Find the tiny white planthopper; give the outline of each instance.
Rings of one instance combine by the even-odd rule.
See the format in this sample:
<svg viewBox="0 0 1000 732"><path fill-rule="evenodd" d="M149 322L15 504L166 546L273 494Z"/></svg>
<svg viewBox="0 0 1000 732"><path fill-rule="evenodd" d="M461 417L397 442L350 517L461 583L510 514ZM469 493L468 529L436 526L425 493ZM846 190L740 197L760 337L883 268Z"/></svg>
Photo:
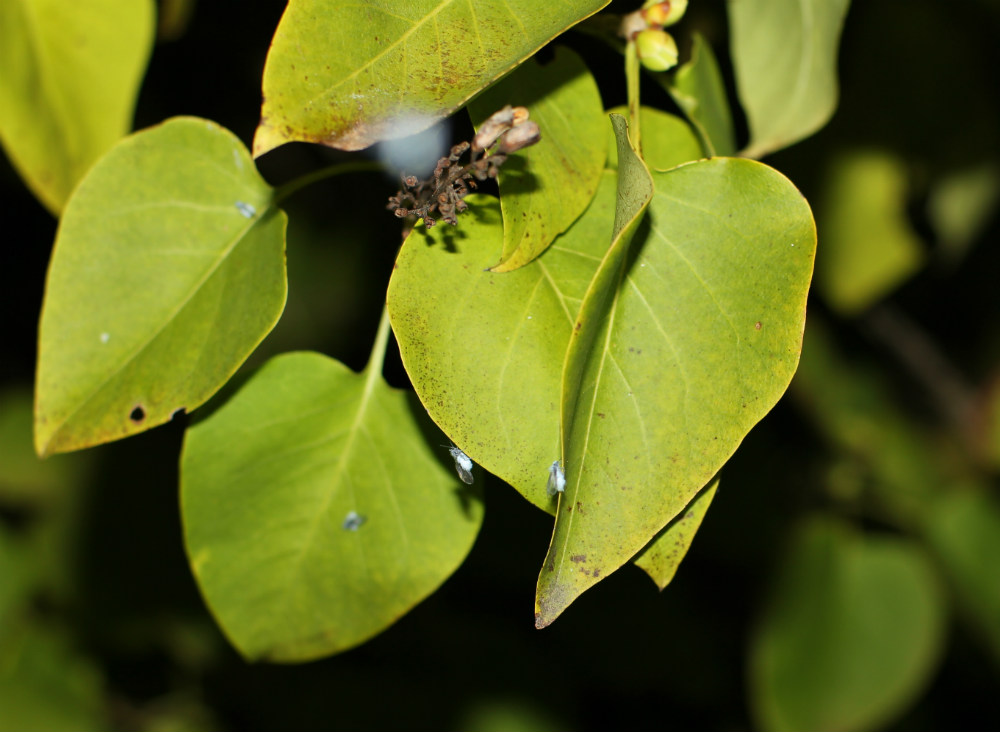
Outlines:
<svg viewBox="0 0 1000 732"><path fill-rule="evenodd" d="M357 531L366 520L365 517L352 510L348 512L342 524L342 529L350 531Z"/></svg>
<svg viewBox="0 0 1000 732"><path fill-rule="evenodd" d="M447 448L454 460L457 474L462 481L467 484L472 484L474 480L472 473L473 463L471 459L459 448L454 446Z"/></svg>
<svg viewBox="0 0 1000 732"><path fill-rule="evenodd" d="M554 497L558 493L564 492L566 483L566 478L560 460L556 459L550 467L549 472L546 489L547 493L550 497Z"/></svg>

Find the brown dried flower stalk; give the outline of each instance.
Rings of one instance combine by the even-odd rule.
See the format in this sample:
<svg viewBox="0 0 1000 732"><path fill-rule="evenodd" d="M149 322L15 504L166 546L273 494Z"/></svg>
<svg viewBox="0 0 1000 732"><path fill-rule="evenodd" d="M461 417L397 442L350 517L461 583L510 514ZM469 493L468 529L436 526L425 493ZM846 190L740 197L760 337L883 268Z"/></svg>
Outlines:
<svg viewBox="0 0 1000 732"><path fill-rule="evenodd" d="M450 154L439 159L431 177L423 180L411 175L401 175L403 187L390 198L387 208L400 218L423 219L427 228L437 224L437 217L453 225L457 224L457 215L468 208L464 198L477 186L477 182L496 178L500 167L506 160L509 154L538 142L540 138L540 130L537 123L528 119L528 109L508 105L489 117L481 126L471 143L463 142L451 148ZM462 164L459 160L470 150L468 163Z"/></svg>

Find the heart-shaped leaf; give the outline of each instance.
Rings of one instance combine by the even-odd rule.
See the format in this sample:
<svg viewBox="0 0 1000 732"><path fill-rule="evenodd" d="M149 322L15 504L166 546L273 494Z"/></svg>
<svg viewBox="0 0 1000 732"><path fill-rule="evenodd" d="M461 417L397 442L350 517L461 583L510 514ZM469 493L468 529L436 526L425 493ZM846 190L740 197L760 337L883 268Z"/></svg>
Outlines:
<svg viewBox="0 0 1000 732"><path fill-rule="evenodd" d="M469 108L477 128L492 114L506 105L525 106L541 129L541 140L520 154L513 155L499 172L499 181L504 228L504 243L500 262L491 269L496 272L511 271L531 262L580 216L595 194L605 164L607 124L596 82L580 58L569 49L558 48L554 60L543 66L530 60L471 102Z"/></svg>
<svg viewBox="0 0 1000 732"><path fill-rule="evenodd" d="M751 679L754 709L759 728L768 732L796 732L802 730L842 730L846 732L881 729L917 697L931 674L942 649L945 609L941 590L932 565L915 544L892 536L865 536L840 523L819 518L803 526L791 548L751 645Z"/></svg>
<svg viewBox="0 0 1000 732"><path fill-rule="evenodd" d="M743 154L752 157L759 157L805 138L826 124L836 107L838 94L837 71L837 53L842 26L850 0L776 0L766 3L726 0L730 22L730 47L739 95L748 118L751 139Z"/></svg>
<svg viewBox="0 0 1000 732"><path fill-rule="evenodd" d="M193 118L176 118L122 140L92 168L73 195L62 218L48 275L40 327L34 441L40 454L78 449L127 436L168 421L176 411L196 409L222 386L277 322L285 302L284 213L273 207L272 190L258 174L244 146L230 132L209 121Z"/></svg>
<svg viewBox="0 0 1000 732"><path fill-rule="evenodd" d="M231 642L246 658L288 662L303 661L343 651L379 633L437 588L465 558L478 532L484 510L477 489L460 483L425 441L409 407L406 393L389 388L371 365L361 375L318 353L291 353L271 359L223 407L187 432L181 466L182 506L188 555L206 601Z"/></svg>
<svg viewBox="0 0 1000 732"><path fill-rule="evenodd" d="M74 187L97 158L129 131L135 99L152 45L154 24L154 4L149 0L89 0L85 3L67 3L60 0L4 0L0 5L0 123L0 140L10 159L33 193L55 215L61 211Z"/></svg>
<svg viewBox="0 0 1000 732"><path fill-rule="evenodd" d="M601 264L581 307L563 375L563 453L567 485L560 502L553 539L537 585L536 626L547 626L581 593L629 560L684 508L718 471L753 425L768 412L787 387L798 361L815 246L815 231L808 205L790 182L774 170L753 161L721 158L683 165L653 176L655 190L644 225L629 249L613 246ZM622 169L629 149L619 125L619 212L616 223L634 220L625 185L642 178Z"/></svg>
<svg viewBox="0 0 1000 732"><path fill-rule="evenodd" d="M414 135L460 108L470 98L524 61L555 36L604 7L609 0L576 0L560 3L539 3L528 0L415 0L404 3L369 0L347 3L336 0L291 0L275 33L264 71L262 112L253 147L255 157L289 141L314 142L345 150L359 150L379 141Z"/></svg>

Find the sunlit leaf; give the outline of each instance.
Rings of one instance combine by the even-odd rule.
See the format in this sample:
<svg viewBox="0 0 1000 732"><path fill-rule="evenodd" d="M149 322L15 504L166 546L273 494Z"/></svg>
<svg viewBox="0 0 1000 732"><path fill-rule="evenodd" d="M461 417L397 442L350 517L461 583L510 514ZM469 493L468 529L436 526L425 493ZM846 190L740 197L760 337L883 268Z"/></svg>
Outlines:
<svg viewBox="0 0 1000 732"><path fill-rule="evenodd" d="M883 728L919 696L934 669L941 652L946 606L932 565L915 544L893 536L865 536L834 521L817 519L805 525L790 548L752 642L750 656L752 704L759 728L767 732L797 732L803 730L875 730Z"/></svg>
<svg viewBox="0 0 1000 732"><path fill-rule="evenodd" d="M190 411L205 402L234 372L276 323L285 302L284 214L272 206L272 191L258 174L245 148L231 133L208 120L177 118L124 139L93 167L72 197L62 218L48 275L40 328L34 440L39 454L72 450L124 437L166 422L180 409Z"/></svg>
<svg viewBox="0 0 1000 732"><path fill-rule="evenodd" d="M286 662L309 660L345 650L379 633L432 592L452 573L471 548L482 519L482 501L475 487L463 485L427 444L410 410L406 394L388 387L374 368L359 374L318 353L291 353L271 359L223 407L187 432L181 466L182 505L187 551L202 592L225 634L246 658Z"/></svg>
<svg viewBox="0 0 1000 732"><path fill-rule="evenodd" d="M678 69L667 89L697 130L702 142L705 156L729 156L736 152L732 115L723 79L711 47L699 34L694 34L691 59Z"/></svg>
<svg viewBox="0 0 1000 732"><path fill-rule="evenodd" d="M90 0L84 4L57 0L4 0L0 8L0 142L30 189L52 213L59 214L74 187L95 160L130 130L134 103L152 43L155 5L149 0Z"/></svg>
<svg viewBox="0 0 1000 732"><path fill-rule="evenodd" d="M784 176L754 161L719 158L681 166L652 176L655 190L644 224L626 254L611 247L585 297L569 349L563 380L563 455L567 479L549 552L539 576L535 623L540 627L550 624L578 595L613 572L649 542L708 483L751 428L785 391L798 362L816 237L808 205ZM633 217L630 190L620 188L616 230ZM621 168L626 144L619 142L620 187L641 178Z"/></svg>
<svg viewBox="0 0 1000 732"><path fill-rule="evenodd" d="M542 136L538 143L511 157L500 171L499 181L504 228L503 253L492 271L501 272L514 270L532 261L575 221L591 201L601 178L606 152L607 122L596 83L581 59L569 49L558 48L554 59L544 66L530 60L505 79L471 102L469 108L477 127L492 114L508 104L528 107L530 118L540 125Z"/></svg>
<svg viewBox="0 0 1000 732"><path fill-rule="evenodd" d="M747 116L750 129L750 141L743 154L752 157L759 157L805 138L826 124L836 107L838 95L837 68L837 53L841 31L850 0L772 0L766 3L741 0L726 0L730 22L731 54L740 98Z"/></svg>
<svg viewBox="0 0 1000 732"><path fill-rule="evenodd" d="M348 4L337 0L291 0L275 33L264 71L262 112L253 147L255 157L291 140L313 142L347 150L359 150L379 141L417 133L463 106L470 98L524 61L555 36L605 6L609 0L575 0L563 3L539 3L528 0L410 0L404 4L390 0L365 0Z"/></svg>
<svg viewBox="0 0 1000 732"><path fill-rule="evenodd" d="M838 155L826 179L825 188L817 205L823 243L817 266L817 286L832 307L844 314L856 314L885 296L919 269L924 258L920 239L908 221L907 206L908 173L904 162L886 153L872 152L852 152Z"/></svg>
<svg viewBox="0 0 1000 732"><path fill-rule="evenodd" d="M403 360L416 391L429 413L450 438L486 469L504 479L537 507L554 514L557 501L546 493L548 468L559 455L559 415L555 397L560 391L563 358L576 311L610 239L616 196L615 175L607 170L593 202L576 224L539 258L526 267L502 276L483 270L501 236L496 202L473 196L475 216L462 221L457 235L441 227L412 234L399 254L387 298ZM645 550L638 563L662 589L670 581L708 507L714 489L698 497L685 516L667 527Z"/></svg>
<svg viewBox="0 0 1000 732"><path fill-rule="evenodd" d="M717 477L712 483L696 496L685 510L666 526L646 548L635 558L634 563L649 575L661 590L669 584L675 575L693 540L717 491L719 480Z"/></svg>
<svg viewBox="0 0 1000 732"><path fill-rule="evenodd" d="M545 492L549 466L559 457L559 398L562 363L576 311L609 241L615 202L615 177L607 171L590 207L571 229L528 266L503 274L485 271L495 261L503 236L497 201L478 195L468 197L472 206L456 228L415 229L399 252L387 296L389 311L404 365L416 392L434 422L476 462L514 487L533 504L552 513L555 503Z"/></svg>

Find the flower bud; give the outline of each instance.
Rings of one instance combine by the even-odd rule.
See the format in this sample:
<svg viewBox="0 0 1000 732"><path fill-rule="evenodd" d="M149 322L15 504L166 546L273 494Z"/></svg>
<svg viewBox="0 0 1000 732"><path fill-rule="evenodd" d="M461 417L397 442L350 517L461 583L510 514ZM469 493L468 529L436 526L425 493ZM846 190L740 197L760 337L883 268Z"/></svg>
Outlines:
<svg viewBox="0 0 1000 732"><path fill-rule="evenodd" d="M509 104L492 115L483 122L473 140L472 147L474 151L485 150L494 144L498 138L514 124L514 110Z"/></svg>
<svg viewBox="0 0 1000 732"><path fill-rule="evenodd" d="M675 66L678 60L678 49L672 36L663 30L650 28L639 33L635 38L637 52L642 65L652 71L664 71Z"/></svg>
<svg viewBox="0 0 1000 732"><path fill-rule="evenodd" d="M509 154L528 146L535 144L540 140L540 129L538 123L532 120L528 120L513 128L506 133L502 138L498 147L497 152L501 154Z"/></svg>
<svg viewBox="0 0 1000 732"><path fill-rule="evenodd" d="M687 10L688 0L647 0L640 12L649 26L662 28L678 22Z"/></svg>

